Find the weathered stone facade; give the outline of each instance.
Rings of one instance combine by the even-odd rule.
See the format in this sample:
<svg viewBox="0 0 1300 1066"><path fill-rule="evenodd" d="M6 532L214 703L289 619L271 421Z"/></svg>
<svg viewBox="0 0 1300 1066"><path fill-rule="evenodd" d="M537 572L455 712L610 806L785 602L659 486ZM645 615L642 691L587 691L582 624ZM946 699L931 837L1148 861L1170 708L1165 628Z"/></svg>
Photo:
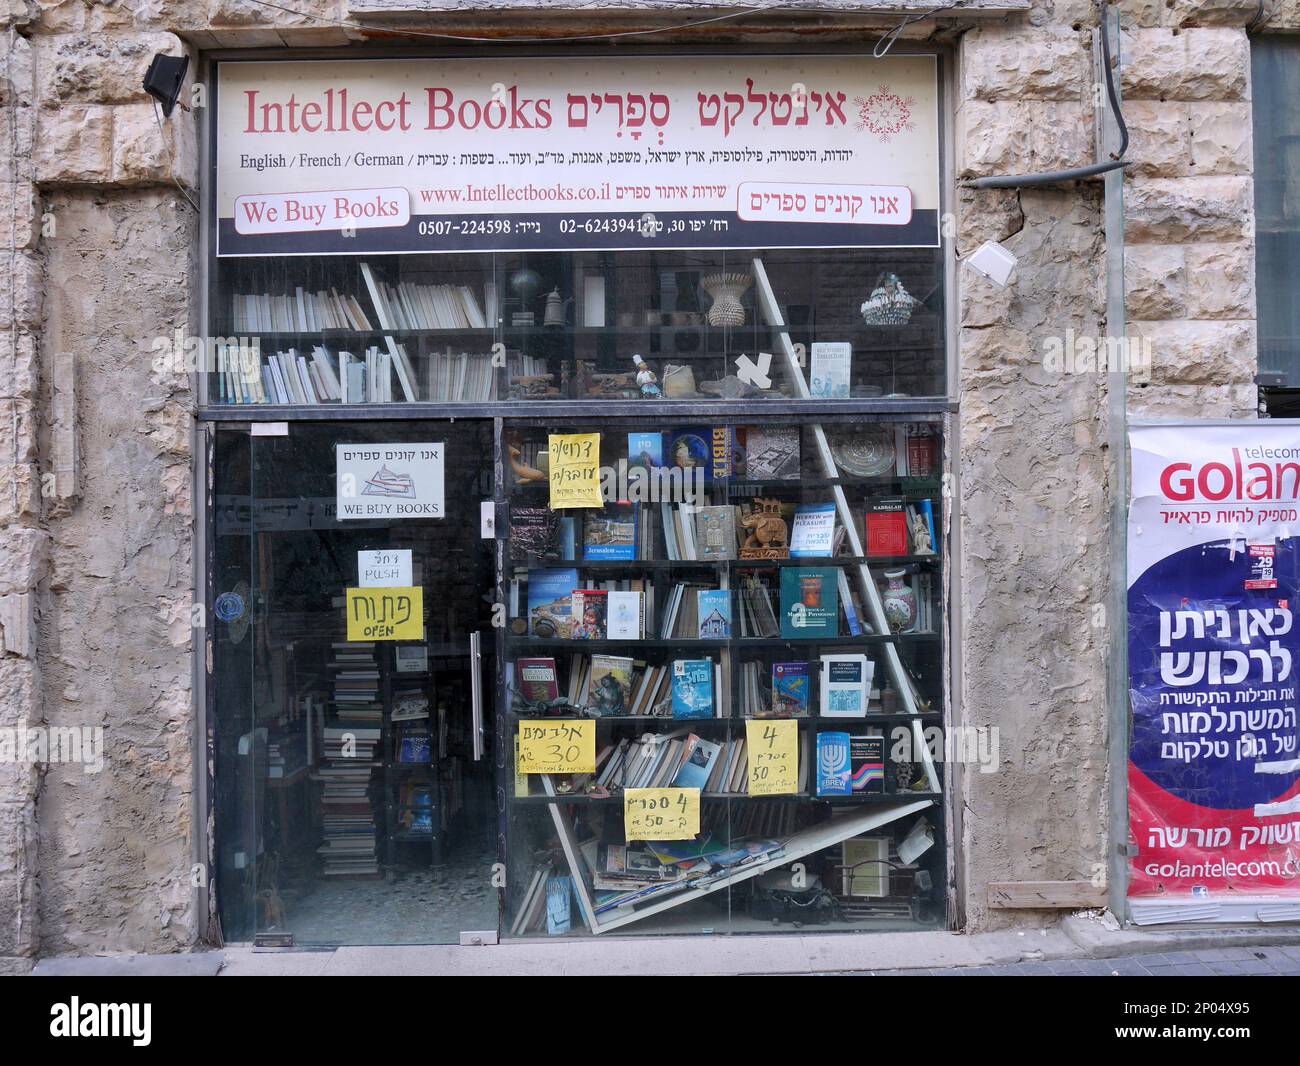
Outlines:
<svg viewBox="0 0 1300 1066"><path fill-rule="evenodd" d="M150 341L175 329L198 330L198 220L181 191L199 189L198 119L178 112L160 130L139 79L154 52L351 45L375 35L330 23L350 20L490 35L556 35L685 22L704 4L644 2L563 5L329 0L299 17L247 0L6 0L0 7L0 309L0 727L42 723L104 726L108 760L103 773L0 763L0 969L24 969L37 954L183 950L203 941L209 922L189 876L196 831L209 814L196 808L191 664L193 401L187 378L152 371ZM1114 845L1107 810L1107 651L1112 634L1095 609L1107 600L1109 511L1117 488L1108 459L1107 375L1054 371L1043 358L1051 340L1126 331L1153 344L1150 379L1128 383L1133 413L1252 417L1256 410L1249 20L1259 11L1255 0L1140 0L1123 3L1120 82L1131 136L1124 200L1127 324L1106 322L1104 194L1096 181L1010 191L971 191L963 179L1088 165L1097 158L1096 6L1086 0L973 2L907 29L951 47L957 70L952 103L957 254L997 238L1020 258L1016 282L1002 291L967 270L958 270L957 416L953 435L959 524L953 602L959 651L952 687L954 721L1001 728L1001 771L958 778L955 874L966 929L1051 920L1050 914L989 909L990 881L1089 881ZM669 36L670 40L776 44L867 42L898 20L857 3L810 1L790 9ZM1264 30L1300 29L1300 2L1281 0Z"/></svg>

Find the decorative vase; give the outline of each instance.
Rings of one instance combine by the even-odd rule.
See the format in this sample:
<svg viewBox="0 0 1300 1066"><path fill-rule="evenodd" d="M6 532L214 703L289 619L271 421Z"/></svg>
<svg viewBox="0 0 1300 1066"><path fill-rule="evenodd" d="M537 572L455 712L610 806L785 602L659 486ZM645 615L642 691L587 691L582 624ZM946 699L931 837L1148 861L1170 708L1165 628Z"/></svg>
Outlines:
<svg viewBox="0 0 1300 1066"><path fill-rule="evenodd" d="M706 292L712 297L713 302L707 313L707 318L710 325L721 327L735 327L745 324L745 311L741 298L752 283L752 278L745 274L717 274L704 277L701 283Z"/></svg>
<svg viewBox="0 0 1300 1066"><path fill-rule="evenodd" d="M883 575L888 583L882 594L882 604L886 619L894 632L905 632L914 626L917 616L917 604L914 590L903 581L906 571L901 570L885 571Z"/></svg>

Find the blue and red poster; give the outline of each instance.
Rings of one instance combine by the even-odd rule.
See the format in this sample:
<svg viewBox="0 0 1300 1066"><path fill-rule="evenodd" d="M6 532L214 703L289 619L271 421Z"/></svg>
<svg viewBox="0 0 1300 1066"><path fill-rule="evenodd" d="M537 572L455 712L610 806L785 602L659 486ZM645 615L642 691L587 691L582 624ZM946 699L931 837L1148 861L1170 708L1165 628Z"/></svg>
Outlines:
<svg viewBox="0 0 1300 1066"><path fill-rule="evenodd" d="M1129 767L1130 833L1136 852L1130 871L1129 898L1207 904L1300 899L1300 753L1297 749L1296 670L1300 663L1300 632L1294 618L1300 590L1300 424L1263 422L1137 426L1130 431L1132 484L1128 532L1129 677L1132 720Z"/></svg>

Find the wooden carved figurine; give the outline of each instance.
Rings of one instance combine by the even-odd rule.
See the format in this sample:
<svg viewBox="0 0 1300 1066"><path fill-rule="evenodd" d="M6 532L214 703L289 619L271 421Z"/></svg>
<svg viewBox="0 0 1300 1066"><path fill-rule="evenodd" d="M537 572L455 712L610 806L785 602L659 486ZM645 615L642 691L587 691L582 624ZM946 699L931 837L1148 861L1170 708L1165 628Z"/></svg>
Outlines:
<svg viewBox="0 0 1300 1066"><path fill-rule="evenodd" d="M742 526L748 533L740 552L740 557L746 559L775 559L788 557L788 539L786 523L780 514L780 501L772 498L759 498L754 501L756 509L742 518Z"/></svg>

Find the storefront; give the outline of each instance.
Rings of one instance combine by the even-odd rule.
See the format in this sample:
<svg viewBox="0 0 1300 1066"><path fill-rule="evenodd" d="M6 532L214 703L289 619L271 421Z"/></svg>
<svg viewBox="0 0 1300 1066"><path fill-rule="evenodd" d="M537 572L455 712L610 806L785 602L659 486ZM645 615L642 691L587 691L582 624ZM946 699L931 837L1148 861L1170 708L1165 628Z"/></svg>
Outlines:
<svg viewBox="0 0 1300 1066"><path fill-rule="evenodd" d="M947 773L941 757L949 697L951 273L942 245L946 55L939 51L658 52L622 48L600 53L215 60L211 70L205 370L199 403L209 470L203 511L208 632L202 703L210 751L216 908L225 940L320 944L437 943L537 936L939 928L954 924Z"/></svg>

